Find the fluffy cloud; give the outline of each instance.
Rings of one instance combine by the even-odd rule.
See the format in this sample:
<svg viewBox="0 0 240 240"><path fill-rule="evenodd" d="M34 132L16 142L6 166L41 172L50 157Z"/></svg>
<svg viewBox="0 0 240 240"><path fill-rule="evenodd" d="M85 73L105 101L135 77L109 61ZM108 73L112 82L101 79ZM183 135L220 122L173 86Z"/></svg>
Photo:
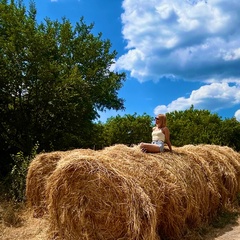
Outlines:
<svg viewBox="0 0 240 240"><path fill-rule="evenodd" d="M234 118L238 119L236 120L240 122L240 109L236 111L234 116L236 117Z"/></svg>
<svg viewBox="0 0 240 240"><path fill-rule="evenodd" d="M183 97L177 99L173 101L167 105L160 105L155 108L154 111L155 114L164 113L173 111L177 111L184 110L188 108L193 104L195 108L202 109L211 109L215 111L225 108L229 108L238 104L240 104L240 86L231 86L231 84L226 82L221 83L213 83L201 87L197 90L192 91L191 95L187 98ZM235 116L238 120L240 117L240 109L235 114Z"/></svg>
<svg viewBox="0 0 240 240"><path fill-rule="evenodd" d="M152 80L156 81L165 76L172 76L176 78L192 81L201 81L213 78L220 81L224 78L230 77L237 78L240 76L240 33L239 29L240 21L240 1L218 0L204 1L198 0L124 0L122 5L125 12L121 16L123 27L122 31L123 37L127 43L127 52L118 59L115 65L116 70L130 71L131 76L141 81Z"/></svg>

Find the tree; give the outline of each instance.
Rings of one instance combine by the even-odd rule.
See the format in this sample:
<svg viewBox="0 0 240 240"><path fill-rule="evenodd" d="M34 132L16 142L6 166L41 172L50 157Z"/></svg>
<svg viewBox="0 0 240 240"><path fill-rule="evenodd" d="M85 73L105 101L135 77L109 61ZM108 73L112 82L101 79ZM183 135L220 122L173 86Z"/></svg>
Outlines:
<svg viewBox="0 0 240 240"><path fill-rule="evenodd" d="M86 147L92 145L93 120L98 118L98 111L109 109L119 110L124 108L124 100L118 97L118 90L121 88L126 74L113 72L110 69L118 52L111 50L111 44L109 40L102 40L102 33L95 36L91 33L94 26L85 24L83 18L73 27L69 20L63 18L61 22L48 19L38 25L36 21L36 11L34 3L31 3L28 12L21 2L16 3L12 0L9 4L6 0L0 0L0 133L0 144L1 164L6 162L6 155L21 151L25 154L29 154L35 144L39 142L39 150L48 150L67 149L77 147Z"/></svg>
<svg viewBox="0 0 240 240"><path fill-rule="evenodd" d="M139 117L136 113L132 115L128 114L122 117L119 114L118 116L109 118L106 123L104 129L104 137L106 140L106 145L121 144L125 144L129 145L133 144L137 144L141 142L151 142L152 120L153 120L150 116L145 114Z"/></svg>
<svg viewBox="0 0 240 240"><path fill-rule="evenodd" d="M226 119L222 121L220 131L220 144L223 145L229 146L236 150L236 151L240 151L240 122L237 121L236 118L232 118L230 119Z"/></svg>
<svg viewBox="0 0 240 240"><path fill-rule="evenodd" d="M198 110L191 106L190 109L183 111L175 111L167 114L168 123L171 133L171 140L173 145L178 146L182 146L188 144L213 144L225 146L228 146L238 151L240 150L240 124L235 118L222 120L217 114L213 114L206 110Z"/></svg>
<svg viewBox="0 0 240 240"><path fill-rule="evenodd" d="M188 144L199 144L203 143L208 144L219 144L220 140L219 133L221 126L221 118L216 114L212 114L207 110L198 110L193 108L193 105L190 109L183 111L175 111L167 114L168 124L171 134L171 140L173 145L178 146L182 146Z"/></svg>

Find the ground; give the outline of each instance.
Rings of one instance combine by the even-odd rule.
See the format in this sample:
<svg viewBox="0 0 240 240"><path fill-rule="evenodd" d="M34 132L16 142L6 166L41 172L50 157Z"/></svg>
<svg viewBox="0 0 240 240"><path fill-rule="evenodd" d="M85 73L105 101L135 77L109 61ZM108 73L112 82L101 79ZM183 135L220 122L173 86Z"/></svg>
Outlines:
<svg viewBox="0 0 240 240"><path fill-rule="evenodd" d="M221 229L216 229L212 232L209 233L206 237L207 237L206 240L240 240L240 217L235 224L230 224Z"/></svg>
<svg viewBox="0 0 240 240"><path fill-rule="evenodd" d="M21 217L20 223L15 227L8 226L1 221L0 224L0 240L16 240L14 239L21 240L47 240L47 220L43 218L33 218L31 212L25 210L20 213ZM198 239L207 240L240 240L240 217L230 224L226 224L223 228L213 228L208 231L205 236L200 238L192 237L186 239L188 240L200 240ZM0 213L3 212L3 207L0 206Z"/></svg>

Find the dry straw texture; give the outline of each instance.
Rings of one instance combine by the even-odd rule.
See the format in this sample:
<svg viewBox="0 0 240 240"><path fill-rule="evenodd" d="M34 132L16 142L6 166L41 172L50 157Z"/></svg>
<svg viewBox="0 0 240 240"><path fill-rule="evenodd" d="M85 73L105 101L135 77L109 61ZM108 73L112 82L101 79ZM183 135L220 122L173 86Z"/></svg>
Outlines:
<svg viewBox="0 0 240 240"><path fill-rule="evenodd" d="M66 155L71 154L75 152L80 152L81 154L88 153L92 150L86 149L76 149L71 151L59 151L47 153L42 153L37 155L32 161L29 166L27 175L26 184L26 193L27 203L30 208L33 209L33 213L35 217L41 217L46 211L46 192L45 192L47 180L52 173L55 169L59 161Z"/></svg>
<svg viewBox="0 0 240 240"><path fill-rule="evenodd" d="M97 154L89 156L80 156L76 154L67 157L65 163L61 163L50 177L48 182L49 208L50 218L52 229L56 231L61 239L105 239L159 239L155 232L156 226L156 213L150 199L143 190L132 177L107 164L104 159Z"/></svg>
<svg viewBox="0 0 240 240"><path fill-rule="evenodd" d="M57 164L57 162L61 159L64 154L64 152L53 152L51 153L43 153L36 156L30 164L29 167L26 182L26 196L28 205L34 210L34 216L38 217L42 216L46 209L45 198L45 186L47 179L51 174L55 168Z"/></svg>
<svg viewBox="0 0 240 240"><path fill-rule="evenodd" d="M92 151L80 152L76 150L67 152L63 155L52 165L50 170L42 170L43 174L39 174L35 183L28 186L30 193L34 194L37 190L32 188L41 188L41 194L37 191L38 199L32 199L32 203L37 202L36 206L40 206L39 201L44 202L45 207L48 202L49 219L50 223L49 238L69 240L114 240L118 239L125 240L158 240L162 239L179 240L187 233L193 229L208 223L219 211L235 201L240 189L240 154L227 147L223 147L212 145L189 145L174 149L173 153L167 152L156 154L150 154L142 153L138 147L127 147L123 145L116 145L100 151ZM34 174L39 167L39 163L32 169L33 173L27 178L35 178ZM42 179L44 183L44 188L41 184Z"/></svg>

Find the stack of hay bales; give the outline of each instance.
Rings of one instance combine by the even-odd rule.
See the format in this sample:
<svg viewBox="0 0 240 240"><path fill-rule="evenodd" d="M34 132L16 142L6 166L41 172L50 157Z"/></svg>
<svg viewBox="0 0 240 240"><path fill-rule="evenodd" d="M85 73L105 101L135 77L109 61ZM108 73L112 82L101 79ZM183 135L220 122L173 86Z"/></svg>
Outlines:
<svg viewBox="0 0 240 240"><path fill-rule="evenodd" d="M129 148L123 145L116 145L100 151L90 151L82 155L77 151L65 154L57 164L45 182L45 195L48 206L50 226L49 234L64 240L86 239L97 240L134 239L138 240L181 239L190 230L208 223L222 209L235 200L240 187L240 154L227 147L223 147L212 145L189 145L179 148L175 148L173 153L167 152L156 154L150 154L142 153L138 147Z"/></svg>

